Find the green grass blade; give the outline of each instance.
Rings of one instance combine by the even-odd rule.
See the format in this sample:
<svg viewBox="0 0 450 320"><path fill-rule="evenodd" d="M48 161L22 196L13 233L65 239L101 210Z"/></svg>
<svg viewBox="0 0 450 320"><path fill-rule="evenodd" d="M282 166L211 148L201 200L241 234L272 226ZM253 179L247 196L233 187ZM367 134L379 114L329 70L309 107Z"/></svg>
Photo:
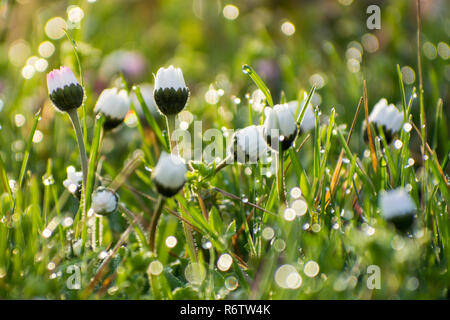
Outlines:
<svg viewBox="0 0 450 320"><path fill-rule="evenodd" d="M263 81L260 77L251 66L250 66L246 64L242 66L243 73L248 75L262 92L265 96L268 103L272 108L274 104L273 101L271 94L269 90Z"/></svg>

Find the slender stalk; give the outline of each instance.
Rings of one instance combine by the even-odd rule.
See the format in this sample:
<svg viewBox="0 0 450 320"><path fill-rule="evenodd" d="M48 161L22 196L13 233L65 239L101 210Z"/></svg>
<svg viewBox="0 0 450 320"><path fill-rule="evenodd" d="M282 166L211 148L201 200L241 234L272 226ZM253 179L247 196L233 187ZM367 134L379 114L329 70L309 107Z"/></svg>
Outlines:
<svg viewBox="0 0 450 320"><path fill-rule="evenodd" d="M283 172L284 160L283 153L280 145L280 149L278 153L278 157L277 180L277 184L279 193L280 201L287 206L288 206L286 198L285 189L284 176Z"/></svg>
<svg viewBox="0 0 450 320"><path fill-rule="evenodd" d="M178 154L176 139L175 140L172 136L175 130L176 126L176 115L167 115L166 118L167 127L169 140L170 142L170 152L173 153Z"/></svg>
<svg viewBox="0 0 450 320"><path fill-rule="evenodd" d="M87 217L87 213L86 190L88 174L88 161L84 143L83 135L77 110L75 107L67 112L70 118L74 128L79 149L81 162L82 174L82 192L80 204L80 207L82 207L82 214L81 218L82 226L82 245L83 249L86 240L87 234L87 223L86 225Z"/></svg>
<svg viewBox="0 0 450 320"><path fill-rule="evenodd" d="M94 289L96 284L101 280L107 270L107 267L117 253L120 248L123 244L128 238L137 222L139 217L135 217L135 218L130 224L127 229L123 232L119 240L114 247L111 254L108 255L97 270L95 275L85 290L81 295L81 299L86 299L89 295Z"/></svg>
<svg viewBox="0 0 450 320"><path fill-rule="evenodd" d="M165 202L165 198L161 195L160 195L152 217L152 220L150 225L149 234L149 240L150 250L156 255L155 241L156 235L156 230L160 216L161 216L162 210Z"/></svg>
<svg viewBox="0 0 450 320"><path fill-rule="evenodd" d="M369 120L368 106L367 89L366 80L364 80L363 83L363 87L364 87L363 91L364 103L365 112L365 116L367 127L367 131L370 150L371 154L372 164L374 172L377 172L377 160L376 155L375 148L371 131Z"/></svg>
<svg viewBox="0 0 450 320"><path fill-rule="evenodd" d="M426 116L424 106L424 102L423 79L422 75L421 54L420 52L421 48L421 5L420 0L417 0L417 10L416 14L417 26L417 58L419 81L419 93L420 115L420 126L422 139L422 148L421 150L422 154L422 158L424 162L423 180L422 184L423 188L422 193L423 193L422 202L422 209L425 214L426 212L426 201L427 197L426 190L427 176L427 172L428 166L425 158L426 154L426 143L427 139L426 122Z"/></svg>
<svg viewBox="0 0 450 320"><path fill-rule="evenodd" d="M216 167L216 173L217 173L224 168L229 164L228 162L231 158L232 157L234 156L232 155L230 155L228 156L219 163Z"/></svg>
<svg viewBox="0 0 450 320"><path fill-rule="evenodd" d="M79 149L80 153L81 165L83 176L83 190L85 191L86 184L88 173L88 161L84 143L83 135L77 110L75 107L74 109L72 109L67 112L70 118L74 128Z"/></svg>
<svg viewBox="0 0 450 320"><path fill-rule="evenodd" d="M95 248L100 247L102 243L102 217L101 215L97 215L94 217L95 221L95 226L93 234L93 241L92 246L95 252Z"/></svg>

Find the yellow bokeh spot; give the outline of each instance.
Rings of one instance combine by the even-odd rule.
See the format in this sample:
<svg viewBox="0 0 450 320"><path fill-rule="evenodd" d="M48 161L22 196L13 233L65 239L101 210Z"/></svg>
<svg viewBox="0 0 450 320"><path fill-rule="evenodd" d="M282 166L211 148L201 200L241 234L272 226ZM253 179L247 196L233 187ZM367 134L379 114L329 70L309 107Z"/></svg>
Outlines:
<svg viewBox="0 0 450 320"><path fill-rule="evenodd" d="M229 20L235 20L239 15L239 8L233 5L229 4L224 7L223 12L224 17Z"/></svg>
<svg viewBox="0 0 450 320"><path fill-rule="evenodd" d="M292 36L295 32L295 27L293 23L288 21L285 21L281 26L281 30L283 33L284 34L288 36Z"/></svg>
<svg viewBox="0 0 450 320"><path fill-rule="evenodd" d="M59 17L54 17L47 21L47 22L45 26L45 32L48 37L54 40L55 40L59 39L65 35L64 29L67 29L67 24L65 20L63 18Z"/></svg>

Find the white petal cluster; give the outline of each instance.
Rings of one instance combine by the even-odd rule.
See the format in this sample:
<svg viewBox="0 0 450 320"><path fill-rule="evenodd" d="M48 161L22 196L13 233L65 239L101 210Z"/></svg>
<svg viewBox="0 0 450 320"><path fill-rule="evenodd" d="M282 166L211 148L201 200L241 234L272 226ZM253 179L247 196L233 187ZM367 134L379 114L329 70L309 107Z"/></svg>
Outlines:
<svg viewBox="0 0 450 320"><path fill-rule="evenodd" d="M180 89L187 88L184 79L183 74L180 68L176 68L171 65L167 68L160 68L157 72L155 79L155 90L167 88L174 88L175 90Z"/></svg>
<svg viewBox="0 0 450 320"><path fill-rule="evenodd" d="M160 114L157 110L156 103L154 97L153 90L154 92L154 86L148 83L144 83L137 86L140 88L140 92L144 101L152 115L156 117L160 115ZM133 92L131 96L131 99L135 107L137 112L139 115L143 115L142 107L135 93Z"/></svg>
<svg viewBox="0 0 450 320"><path fill-rule="evenodd" d="M152 178L156 183L158 185L166 189L174 191L178 191L184 184L186 180L186 176L187 168L184 160L180 157L174 154L169 154L166 152L162 152L157 164L152 173Z"/></svg>
<svg viewBox="0 0 450 320"><path fill-rule="evenodd" d="M388 105L388 101L384 98L383 98L377 102L369 116L369 122L374 123L378 125L383 126L388 130L390 130L393 132L397 132L401 128L403 121L403 112L399 111L392 103Z"/></svg>
<svg viewBox="0 0 450 320"><path fill-rule="evenodd" d="M113 213L116 209L118 204L118 199L115 193L107 188L100 187L92 194L92 208L95 213L104 215L105 214Z"/></svg>
<svg viewBox="0 0 450 320"><path fill-rule="evenodd" d="M308 103L303 119L300 125L301 130L305 132L311 130L315 127L315 115L313 109L312 103ZM294 115L294 119L298 120L297 119L300 115L305 105L307 98L307 94L305 93L304 92L302 101L299 109L298 106L298 101L296 100L288 102L289 107L291 111ZM298 112L297 111L298 108Z"/></svg>
<svg viewBox="0 0 450 320"><path fill-rule="evenodd" d="M131 101L126 91L121 89L120 91L116 88L111 88L103 90L98 99L95 106L94 111L96 113L101 113L107 117L111 119L120 120L124 119L129 110Z"/></svg>
<svg viewBox="0 0 450 320"><path fill-rule="evenodd" d="M60 88L62 89L66 86L70 86L72 84L79 84L76 78L71 70L67 67L61 66L60 69L55 69L47 74L47 82L48 90L49 94Z"/></svg>
<svg viewBox="0 0 450 320"><path fill-rule="evenodd" d="M73 166L69 166L67 169L67 179L63 181L63 184L66 189L68 189L69 192L74 193L77 191L79 186L81 185L83 176L81 171L76 171L76 170Z"/></svg>
<svg viewBox="0 0 450 320"><path fill-rule="evenodd" d="M241 129L235 133L235 139L237 148L236 153L239 162L246 162L239 158L242 157L242 154L248 156L251 161L256 161L267 153L268 147L265 140L263 136L263 126L258 126L253 125L245 128Z"/></svg>
<svg viewBox="0 0 450 320"><path fill-rule="evenodd" d="M399 188L387 191L381 194L379 198L379 204L381 211L386 219L390 219L401 216L414 213L416 209L416 205L407 191L403 188Z"/></svg>
<svg viewBox="0 0 450 320"><path fill-rule="evenodd" d="M280 136L289 137L295 133L297 129L296 121L293 113L291 109L288 104L278 104L271 108L267 107L265 110L266 119L264 125L265 134L271 136L271 130L278 129Z"/></svg>

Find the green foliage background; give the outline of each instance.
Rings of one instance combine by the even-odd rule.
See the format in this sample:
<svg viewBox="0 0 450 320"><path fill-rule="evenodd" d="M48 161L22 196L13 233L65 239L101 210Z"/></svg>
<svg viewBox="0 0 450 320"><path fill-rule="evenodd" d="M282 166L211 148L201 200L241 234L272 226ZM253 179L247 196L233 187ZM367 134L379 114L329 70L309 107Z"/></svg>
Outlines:
<svg viewBox="0 0 450 320"><path fill-rule="evenodd" d="M0 5L0 146L2 185L0 203L0 298L97 299L220 299L231 298L294 299L449 298L450 226L448 206L448 159L450 147L448 128L450 65L448 46L450 31L450 4L446 1L422 1L422 43L421 54L427 139L432 152L424 162L421 153L421 139L414 129L398 137L404 146L398 150L378 139L376 148L379 171L375 172L361 134L364 106L358 116L335 195L327 205L325 197L363 91L363 80L367 81L369 111L382 96L402 109L402 94L396 65L404 71L403 77L414 74L413 81L403 81L406 102L411 101L411 120L420 128L419 99L410 97L419 90L416 39L416 1L256 1L167 0L163 1L77 1L3 0ZM261 177L258 165L249 166L251 174L244 174L245 166L233 165L212 176L211 168L201 164L191 176L184 195L169 201L158 229L158 259L165 268L159 276L149 276L148 267L154 259L144 241L157 196L147 168L152 168L162 148L153 134L155 127L142 118L142 133L137 126L124 125L104 138L99 170L104 181L113 180L138 148L145 150L145 164L138 167L118 191L123 205L142 219L108 265L107 272L93 289L88 287L103 260L101 252L113 248L130 223L123 210L103 219L103 244L94 250L88 247L78 255L73 252L78 202L62 185L69 164L79 168L79 156L74 134L67 117L55 111L48 98L44 72L36 72L31 79L24 79L22 71L28 57L39 56L38 47L44 41L51 41L56 48L46 71L67 64L79 77L77 61L70 41L64 36L57 40L49 39L45 32L46 22L57 15L67 20L67 10L75 4L85 12L81 23L67 32L74 39L81 63L84 83L88 150L94 137L94 103L103 88L123 85L119 71L105 77L101 69L107 56L118 49L139 52L146 65L138 76L123 75L128 87L145 82L153 83L153 76L160 67L172 64L181 68L192 95L186 108L206 128L240 128L259 121L260 113L251 110L249 98L257 86L241 71L244 64L252 65L270 90L277 104L281 99L296 100L301 91L309 92L319 74L324 83L312 99L321 111L319 128L298 138L296 148L307 138L300 151L287 155L286 190L300 186L308 206L307 214L292 221L283 220L283 205L272 190L274 177ZM401 235L382 219L377 203L380 191L407 185L418 208L416 228L409 237ZM285 263L294 266L303 281L299 289L284 289L277 285L273 274ZM372 3L381 7L381 30L368 30L366 9ZM371 290L366 287L368 265L378 265L381 270L381 290ZM71 276L67 266L81 266L81 290L71 290L66 285ZM55 217L72 217L75 225L59 224L48 239L41 233ZM233 256L233 266L225 273L216 268L218 256L227 253ZM225 91L216 105L205 102L205 93L211 88ZM361 55L358 72L349 68L350 48L356 48ZM235 20L225 19L223 9L228 3L237 6L240 14ZM304 270L307 261L315 261L321 269L317 276L309 277ZM194 228L191 248L179 216L187 220ZM26 55L22 61L10 50L19 41L25 44ZM373 34L378 41L378 49L369 53L363 41ZM27 144L35 123L43 137L41 142ZM288 20L295 26L295 33L288 37L279 27ZM174 249L166 248L165 239L171 234L179 240ZM18 188L19 176L28 152L29 156L22 187ZM194 262L194 275L203 279L200 284L185 274ZM265 239L261 233L268 226L275 232L272 240ZM207 219L198 202L198 194L206 201ZM238 201L212 188L222 189L246 201ZM247 202L257 204L272 214L249 206ZM35 114L42 108L40 121L34 122ZM414 166L406 166L407 158L414 158ZM164 129L164 120L156 116L160 128ZM176 211L178 217L169 214L169 210ZM232 239L242 226L239 237ZM317 169L323 165L323 174Z"/></svg>

